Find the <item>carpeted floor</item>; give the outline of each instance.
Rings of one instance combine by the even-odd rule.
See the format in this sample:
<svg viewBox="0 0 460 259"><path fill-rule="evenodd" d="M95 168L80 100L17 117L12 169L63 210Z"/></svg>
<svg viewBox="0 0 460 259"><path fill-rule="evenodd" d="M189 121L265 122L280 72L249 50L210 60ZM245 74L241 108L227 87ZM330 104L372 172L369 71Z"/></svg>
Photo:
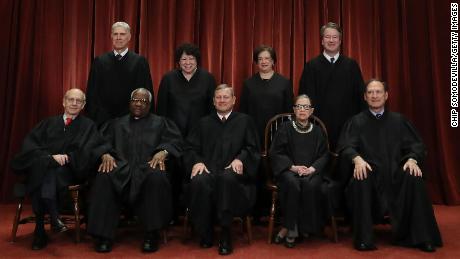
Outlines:
<svg viewBox="0 0 460 259"><path fill-rule="evenodd" d="M379 250L371 252L356 252L352 247L351 233L344 228L339 234L339 243L333 243L325 237L315 237L304 240L293 249L289 249L278 245L267 245L266 240L267 230L266 226L255 226L253 230L253 243L249 245L245 236L241 230L238 223L234 226L234 253L226 258L260 258L264 259L275 258L371 258L460 258L460 206L435 206L435 211L444 242L444 247L438 249L436 253L428 254L415 249L391 246L391 234L388 226L376 226L377 245ZM18 232L18 237L15 243L10 242L11 229L15 206L11 205L0 205L0 258L51 258L55 257L70 258L200 258L219 258L216 246L209 249L200 249L197 240L191 240L186 243L182 242L182 228L178 226L171 227L168 231L168 244L162 244L158 252L151 254L143 254L140 250L142 239L142 232L137 229L129 228L121 229L118 233L116 242L111 253L107 254L99 254L94 252L91 237L85 236L80 244L73 243L73 230L58 234L50 235L51 242L46 248L40 251L32 251L30 248L32 240L33 224L20 225ZM30 208L28 205L22 215L30 214Z"/></svg>

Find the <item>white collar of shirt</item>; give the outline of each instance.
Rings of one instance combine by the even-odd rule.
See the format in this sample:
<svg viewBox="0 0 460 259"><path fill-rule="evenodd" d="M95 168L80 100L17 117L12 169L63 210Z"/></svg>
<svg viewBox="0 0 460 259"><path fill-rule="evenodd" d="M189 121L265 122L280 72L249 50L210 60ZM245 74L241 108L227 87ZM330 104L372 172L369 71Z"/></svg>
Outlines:
<svg viewBox="0 0 460 259"><path fill-rule="evenodd" d="M231 110L230 112L226 113L228 114L222 115L218 113L217 114L220 120L222 120L222 119L224 116L227 120L228 118L232 112Z"/></svg>
<svg viewBox="0 0 460 259"><path fill-rule="evenodd" d="M68 117L65 113L63 116L64 123ZM72 117L73 116L69 116L72 120L76 120L74 119L79 115Z"/></svg>
<svg viewBox="0 0 460 259"><path fill-rule="evenodd" d="M126 48L123 52L119 53L117 51L113 50L113 52L115 56L119 54L120 55L123 57L127 54L128 50L128 48Z"/></svg>
<svg viewBox="0 0 460 259"><path fill-rule="evenodd" d="M323 51L323 54L326 59L330 62L331 58L334 58L334 63L338 60L340 53L339 51L336 55L332 56L332 57L325 53L327 52Z"/></svg>
<svg viewBox="0 0 460 259"><path fill-rule="evenodd" d="M384 111L384 107L382 110L378 112L375 112L372 110L369 111L375 116L378 114L379 114L383 115L385 110Z"/></svg>

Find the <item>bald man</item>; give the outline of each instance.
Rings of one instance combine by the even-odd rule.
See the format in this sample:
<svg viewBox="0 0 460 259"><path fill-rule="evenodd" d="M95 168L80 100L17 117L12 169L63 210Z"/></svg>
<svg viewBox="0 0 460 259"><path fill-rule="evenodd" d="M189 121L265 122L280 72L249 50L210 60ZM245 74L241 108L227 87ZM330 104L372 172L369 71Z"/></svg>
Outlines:
<svg viewBox="0 0 460 259"><path fill-rule="evenodd" d="M44 227L44 213L49 213L51 221L51 227L54 232L62 232L68 228L59 220L57 208L59 193L66 190L67 186L86 181L90 166L97 162L94 158L99 157L98 148L103 142L94 123L89 119L79 114L85 106L85 94L79 89L70 89L64 94L63 103L64 113L44 120L34 127L25 138L20 151L12 160L12 167L15 171L25 174L27 178L27 192L31 198L33 211L36 217L36 222L32 250L40 250L47 246L48 240Z"/></svg>

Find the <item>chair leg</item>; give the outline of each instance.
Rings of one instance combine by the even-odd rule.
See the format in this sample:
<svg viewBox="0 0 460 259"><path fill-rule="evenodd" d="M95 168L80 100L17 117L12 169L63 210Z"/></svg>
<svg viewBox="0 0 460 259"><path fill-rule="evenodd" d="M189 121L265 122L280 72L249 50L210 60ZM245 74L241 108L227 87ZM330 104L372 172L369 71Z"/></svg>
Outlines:
<svg viewBox="0 0 460 259"><path fill-rule="evenodd" d="M73 202L73 207L75 219L75 242L78 243L79 243L81 239L80 234L80 210L78 200L79 202L79 192L78 190L75 190L71 191L71 194Z"/></svg>
<svg viewBox="0 0 460 259"><path fill-rule="evenodd" d="M336 244L338 241L338 233L336 220L334 216L331 216L331 226L333 234L333 240Z"/></svg>
<svg viewBox="0 0 460 259"><path fill-rule="evenodd" d="M184 240L188 238L188 229L189 213L189 208L186 208L185 215L184 215L183 232Z"/></svg>
<svg viewBox="0 0 460 259"><path fill-rule="evenodd" d="M167 244L168 240L168 237L167 228L166 228L162 230L163 238L163 243L166 244Z"/></svg>
<svg viewBox="0 0 460 259"><path fill-rule="evenodd" d="M270 213L268 231L268 241L267 239L268 244L271 244L272 242L273 231L274 225L275 215L276 205L277 195L277 191L272 191L272 201Z"/></svg>
<svg viewBox="0 0 460 259"><path fill-rule="evenodd" d="M250 216L246 216L246 227L248 239L248 243L251 244L252 242L252 218Z"/></svg>
<svg viewBox="0 0 460 259"><path fill-rule="evenodd" d="M16 213L14 218L12 231L11 234L11 241L13 244L16 240L16 236L18 227L21 214L23 205L24 198L20 198L16 209Z"/></svg>

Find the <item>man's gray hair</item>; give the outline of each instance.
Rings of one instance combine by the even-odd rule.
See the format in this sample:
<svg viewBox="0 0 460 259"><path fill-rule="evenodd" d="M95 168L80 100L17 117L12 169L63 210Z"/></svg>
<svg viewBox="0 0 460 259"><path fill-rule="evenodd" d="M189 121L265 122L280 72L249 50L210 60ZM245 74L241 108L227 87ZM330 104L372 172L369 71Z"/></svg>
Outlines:
<svg viewBox="0 0 460 259"><path fill-rule="evenodd" d="M118 21L120 22L115 22L112 26L112 32L116 29L114 28L120 27L124 28L129 34L130 32L130 28L129 24L128 24L125 22Z"/></svg>
<svg viewBox="0 0 460 259"><path fill-rule="evenodd" d="M138 92L146 92L148 95L149 97L149 101L151 104L152 100L152 96L151 92L147 89L143 88L138 88L134 90L131 93L131 99L132 99L135 93Z"/></svg>

